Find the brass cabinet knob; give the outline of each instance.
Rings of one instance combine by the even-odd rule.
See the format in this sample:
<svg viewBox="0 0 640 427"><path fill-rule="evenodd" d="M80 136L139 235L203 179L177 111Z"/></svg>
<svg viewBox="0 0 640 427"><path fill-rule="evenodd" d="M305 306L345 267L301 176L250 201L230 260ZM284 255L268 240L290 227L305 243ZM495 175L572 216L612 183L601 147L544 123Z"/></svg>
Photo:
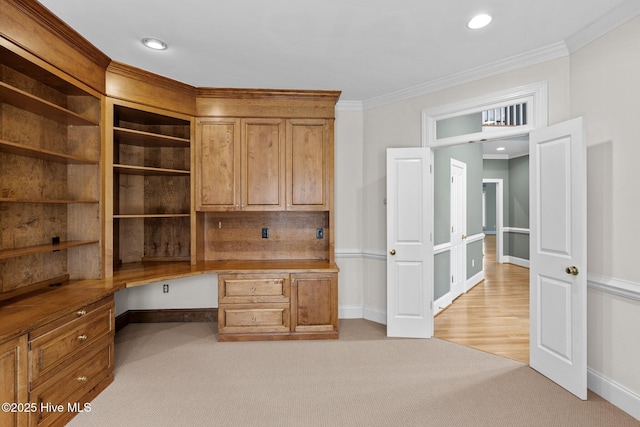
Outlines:
<svg viewBox="0 0 640 427"><path fill-rule="evenodd" d="M393 256L394 255L396 254L396 250L395 249L391 249L389 252L389 254Z"/></svg>
<svg viewBox="0 0 640 427"><path fill-rule="evenodd" d="M257 320L255 316L252 317L252 322L256 322L256 320Z"/></svg>
<svg viewBox="0 0 640 427"><path fill-rule="evenodd" d="M579 274L579 272L578 268L574 266L570 266L565 269L566 273L569 274L574 275L574 276Z"/></svg>
<svg viewBox="0 0 640 427"><path fill-rule="evenodd" d="M85 382L87 381L87 377L85 376L81 376L77 378L77 381L80 382Z"/></svg>
<svg viewBox="0 0 640 427"><path fill-rule="evenodd" d="M77 337L77 339L81 341L84 341L88 339L88 336L84 334Z"/></svg>
<svg viewBox="0 0 640 427"><path fill-rule="evenodd" d="M80 310L76 312L77 316L82 316L86 315L87 311L86 313L86 310Z"/></svg>

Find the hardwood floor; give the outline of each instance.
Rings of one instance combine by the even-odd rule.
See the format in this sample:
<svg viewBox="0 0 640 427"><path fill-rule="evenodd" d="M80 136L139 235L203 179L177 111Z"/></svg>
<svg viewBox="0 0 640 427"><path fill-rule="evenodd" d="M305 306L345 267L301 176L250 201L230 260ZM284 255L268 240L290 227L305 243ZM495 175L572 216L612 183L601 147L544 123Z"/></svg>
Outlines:
<svg viewBox="0 0 640 427"><path fill-rule="evenodd" d="M435 318L434 331L435 337L523 362L529 364L529 269L509 264L496 264L495 259L495 236L488 235L485 239L484 254L484 262L485 280L458 298Z"/></svg>

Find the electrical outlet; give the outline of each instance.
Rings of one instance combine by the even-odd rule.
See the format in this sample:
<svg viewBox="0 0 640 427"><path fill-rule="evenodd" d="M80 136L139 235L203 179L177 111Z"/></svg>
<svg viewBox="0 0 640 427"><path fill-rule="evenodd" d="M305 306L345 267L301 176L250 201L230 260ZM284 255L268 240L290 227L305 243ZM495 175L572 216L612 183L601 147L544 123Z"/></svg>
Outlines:
<svg viewBox="0 0 640 427"><path fill-rule="evenodd" d="M163 287L163 293L169 293L169 284L164 284Z"/></svg>
<svg viewBox="0 0 640 427"><path fill-rule="evenodd" d="M262 228L262 239L263 237L265 239L269 237L269 229L267 228Z"/></svg>
<svg viewBox="0 0 640 427"><path fill-rule="evenodd" d="M323 239L324 235L324 231L323 228L317 228L316 231L316 238L319 239Z"/></svg>

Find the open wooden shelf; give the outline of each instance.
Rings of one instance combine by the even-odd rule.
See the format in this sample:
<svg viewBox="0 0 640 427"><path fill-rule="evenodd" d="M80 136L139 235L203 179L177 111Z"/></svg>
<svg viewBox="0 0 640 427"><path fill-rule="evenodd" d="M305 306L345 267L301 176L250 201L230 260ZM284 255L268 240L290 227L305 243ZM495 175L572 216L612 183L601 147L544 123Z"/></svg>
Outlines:
<svg viewBox="0 0 640 427"><path fill-rule="evenodd" d="M191 171L185 170L181 170L161 168L147 167L127 165L117 164L113 164L114 172L118 172L122 174L136 175L151 176L189 176Z"/></svg>
<svg viewBox="0 0 640 427"><path fill-rule="evenodd" d="M99 126L98 122L84 117L74 112L9 85L0 81L0 102L6 103L18 108L34 113L63 124L83 126L90 125Z"/></svg>
<svg viewBox="0 0 640 427"><path fill-rule="evenodd" d="M114 137L115 141L121 144L133 145L145 147L177 147L190 148L191 141L189 139L181 138L154 133L123 128L115 127L114 130Z"/></svg>
<svg viewBox="0 0 640 427"><path fill-rule="evenodd" d="M97 200L86 200L58 199L54 199L18 198L0 198L0 203L26 203L49 204L95 204L100 202Z"/></svg>
<svg viewBox="0 0 640 427"><path fill-rule="evenodd" d="M96 239L92 241L71 241L61 242L58 244L52 244L38 245L0 251L0 260L41 253L51 252L99 243Z"/></svg>
<svg viewBox="0 0 640 427"><path fill-rule="evenodd" d="M0 152L1 152L48 161L71 164L99 164L98 160L92 160L76 156L65 154L43 149L26 146L25 145L0 139Z"/></svg>

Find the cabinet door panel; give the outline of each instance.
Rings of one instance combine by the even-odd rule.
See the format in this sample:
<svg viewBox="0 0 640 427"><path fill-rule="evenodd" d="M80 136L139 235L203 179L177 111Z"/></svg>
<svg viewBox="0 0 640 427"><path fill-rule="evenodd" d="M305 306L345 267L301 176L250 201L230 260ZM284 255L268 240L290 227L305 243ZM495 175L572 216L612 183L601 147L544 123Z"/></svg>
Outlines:
<svg viewBox="0 0 640 427"><path fill-rule="evenodd" d="M198 151L199 157L198 161L197 180L199 199L199 207L208 210L234 210L239 208L240 170L240 121L235 119L213 119L199 122L198 131Z"/></svg>
<svg viewBox="0 0 640 427"><path fill-rule="evenodd" d="M305 120L289 120L287 128L287 210L321 210L327 208L327 148L328 128L325 120L309 119Z"/></svg>
<svg viewBox="0 0 640 427"><path fill-rule="evenodd" d="M243 123L242 142L242 184L243 188L242 195L242 210L283 210L285 188L284 184L285 148L284 120L276 119L244 119Z"/></svg>
<svg viewBox="0 0 640 427"><path fill-rule="evenodd" d="M337 274L294 274L291 278L292 311L292 330L297 332L338 331L337 294Z"/></svg>
<svg viewBox="0 0 640 427"><path fill-rule="evenodd" d="M27 335L0 344L0 402L5 403L19 403L23 404L27 403L28 392L27 381ZM0 411L0 425L5 426L23 426L27 425L27 417L28 413L24 411L11 412L7 411Z"/></svg>

